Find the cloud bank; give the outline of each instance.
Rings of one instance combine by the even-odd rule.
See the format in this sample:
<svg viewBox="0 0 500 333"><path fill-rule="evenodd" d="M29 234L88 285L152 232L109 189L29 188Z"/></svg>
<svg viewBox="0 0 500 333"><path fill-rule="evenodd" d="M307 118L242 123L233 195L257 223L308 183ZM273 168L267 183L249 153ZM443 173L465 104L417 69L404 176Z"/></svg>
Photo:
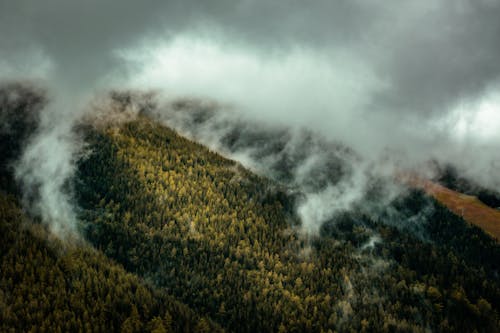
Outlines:
<svg viewBox="0 0 500 333"><path fill-rule="evenodd" d="M353 149L367 165L390 164L392 169L422 169L430 159L453 164L462 172L484 186L498 188L500 181L498 148L500 144L500 63L497 58L500 53L500 2L492 0L458 0L406 2L396 1L318 1L308 4L295 0L277 2L220 0L208 2L190 1L84 1L71 3L61 0L37 1L22 0L18 1L0 1L0 80L34 79L42 81L53 94L40 130L34 136L21 159L18 174L23 182L37 184L48 194L41 196L40 207L61 203L59 217L48 215L47 219L72 219L70 196L52 193L61 193L66 179L72 175L72 162L80 147L72 132L71 124L83 114L90 96L107 89L154 89L171 98L183 97L209 99L223 105L241 119L299 130L304 128ZM327 191L339 191L338 187Z"/></svg>

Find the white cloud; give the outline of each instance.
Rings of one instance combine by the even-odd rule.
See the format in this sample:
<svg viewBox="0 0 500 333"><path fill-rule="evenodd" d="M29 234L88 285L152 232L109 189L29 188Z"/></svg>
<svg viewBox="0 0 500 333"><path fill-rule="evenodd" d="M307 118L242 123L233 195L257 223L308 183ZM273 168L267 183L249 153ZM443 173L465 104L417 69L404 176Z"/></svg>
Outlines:
<svg viewBox="0 0 500 333"><path fill-rule="evenodd" d="M199 39L183 36L168 42L157 42L138 49L121 50L117 54L131 64L129 68L133 86L141 88L147 87L164 90L171 95L206 97L230 104L254 118L292 125L316 125L318 118L328 118L322 130L334 133L350 125L351 113L359 112L369 101L369 97L374 90L379 89L381 83L367 67L352 54L342 51L334 52L331 56L315 52L314 50L297 47L288 52L280 51L266 55L240 45L225 45L222 39L216 40Z"/></svg>

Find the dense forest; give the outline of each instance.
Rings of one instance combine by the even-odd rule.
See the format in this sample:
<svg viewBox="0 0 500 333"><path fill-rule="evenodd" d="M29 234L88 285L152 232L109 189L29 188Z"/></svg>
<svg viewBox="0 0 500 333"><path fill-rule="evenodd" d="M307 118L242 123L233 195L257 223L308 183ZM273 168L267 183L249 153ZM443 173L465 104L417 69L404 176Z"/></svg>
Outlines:
<svg viewBox="0 0 500 333"><path fill-rule="evenodd" d="M86 142L87 154L79 160L75 177L68 186L73 190L77 204L82 239L53 239L36 217L25 214L19 207L19 196L11 179L6 175L0 203L1 228L0 325L2 331L157 331L312 332L499 332L500 287L499 270L500 246L476 227L470 225L419 191L413 189L376 214L367 214L360 210L347 211L335 216L321 227L319 235L304 235L294 209L294 199L284 185L250 172L239 164L218 154L139 113L129 117L110 117L81 123L76 130ZM419 215L419 233L398 224L397 217L406 220ZM128 100L122 96L112 112L125 112ZM4 102L2 112L13 106Z"/></svg>
<svg viewBox="0 0 500 333"><path fill-rule="evenodd" d="M44 228L29 221L17 205L14 197L0 194L0 242L1 246L0 267L0 332L109 332L113 331L130 332L150 331L155 332L209 332L221 330L218 326L162 291L150 286L141 279L128 272L98 251L76 239L70 245L50 236Z"/></svg>

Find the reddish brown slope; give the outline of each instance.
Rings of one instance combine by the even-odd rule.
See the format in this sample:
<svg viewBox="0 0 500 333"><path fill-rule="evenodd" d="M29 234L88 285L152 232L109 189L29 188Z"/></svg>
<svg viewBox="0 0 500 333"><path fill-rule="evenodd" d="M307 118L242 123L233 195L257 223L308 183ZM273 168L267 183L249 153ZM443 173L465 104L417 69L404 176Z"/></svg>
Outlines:
<svg viewBox="0 0 500 333"><path fill-rule="evenodd" d="M428 180L414 179L410 183L414 186L421 188L427 193L432 196L451 211L458 215L463 217L464 220L481 228L498 241L500 238L500 211L492 208L486 205L473 196L469 196L449 189L443 186Z"/></svg>

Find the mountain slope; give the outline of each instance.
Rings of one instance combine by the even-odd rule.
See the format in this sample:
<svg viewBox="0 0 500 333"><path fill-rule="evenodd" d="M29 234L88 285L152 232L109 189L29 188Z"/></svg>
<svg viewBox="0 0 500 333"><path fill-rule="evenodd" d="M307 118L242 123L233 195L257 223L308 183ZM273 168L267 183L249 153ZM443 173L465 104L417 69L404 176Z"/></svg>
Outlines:
<svg viewBox="0 0 500 333"><path fill-rule="evenodd" d="M382 215L379 220L351 212L324 225L321 236L306 240L294 226L297 222L292 211L282 208L293 206L289 197L272 183L249 173L235 163L218 155L147 118L140 116L131 122L84 129L92 153L89 158L81 161L75 182L86 236L97 248L124 265L126 269L143 277L231 331L266 331L375 330L453 331L462 328L487 332L498 328L498 310L500 303L500 289L498 277L499 246L477 229L471 229L460 219L417 193L394 204L411 215L431 204L433 212L424 223L430 242L385 224ZM463 239L473 239L464 245Z"/></svg>

